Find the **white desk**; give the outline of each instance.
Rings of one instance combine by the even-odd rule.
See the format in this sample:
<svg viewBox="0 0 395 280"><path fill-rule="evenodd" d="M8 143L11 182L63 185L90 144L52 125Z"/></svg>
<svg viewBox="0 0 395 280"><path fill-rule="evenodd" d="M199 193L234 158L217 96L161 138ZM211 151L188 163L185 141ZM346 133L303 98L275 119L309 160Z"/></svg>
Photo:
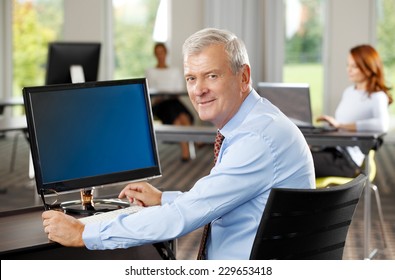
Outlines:
<svg viewBox="0 0 395 280"><path fill-rule="evenodd" d="M0 99L0 114L3 114L4 108L8 106L23 106L24 104L23 98L21 97L11 97L13 98Z"/></svg>
<svg viewBox="0 0 395 280"><path fill-rule="evenodd" d="M0 99L0 106L16 106L20 105L23 106L24 104L23 97L12 97L10 98Z"/></svg>
<svg viewBox="0 0 395 280"><path fill-rule="evenodd" d="M0 132L4 132L3 133L10 131L19 131L17 130L23 131L27 131L27 125L26 118L25 116L21 116L19 117L0 117Z"/></svg>

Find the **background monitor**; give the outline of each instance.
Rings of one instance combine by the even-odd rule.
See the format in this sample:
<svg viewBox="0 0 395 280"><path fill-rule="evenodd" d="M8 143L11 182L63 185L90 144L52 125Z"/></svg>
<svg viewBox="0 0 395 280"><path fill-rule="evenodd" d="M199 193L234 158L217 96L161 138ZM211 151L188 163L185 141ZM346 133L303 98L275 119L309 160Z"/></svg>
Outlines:
<svg viewBox="0 0 395 280"><path fill-rule="evenodd" d="M82 82L97 81L100 57L100 52L101 44L95 42L91 43L69 42L53 42L48 45L48 53L45 85L62 84L76 82ZM76 79L73 82L72 77L73 72Z"/></svg>
<svg viewBox="0 0 395 280"><path fill-rule="evenodd" d="M275 83L259 82L257 88L257 92L263 97L267 99L274 105L277 107L289 118L298 126L313 126L312 113L310 99L310 91L309 84L305 83Z"/></svg>
<svg viewBox="0 0 395 280"><path fill-rule="evenodd" d="M160 176L161 172L154 129L149 95L145 78L124 80L32 87L27 87L23 89L26 111L37 190L39 194L57 193L79 190L83 193L88 188L126 181L141 180ZM98 210L88 209L79 201L67 210ZM103 202L101 206L95 200L94 207L107 207L108 201Z"/></svg>

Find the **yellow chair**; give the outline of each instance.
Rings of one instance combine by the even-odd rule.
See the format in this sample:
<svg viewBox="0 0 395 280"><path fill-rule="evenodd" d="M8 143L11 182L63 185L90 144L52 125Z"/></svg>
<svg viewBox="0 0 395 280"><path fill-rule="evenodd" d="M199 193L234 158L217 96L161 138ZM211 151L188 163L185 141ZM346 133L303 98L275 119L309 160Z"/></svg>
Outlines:
<svg viewBox="0 0 395 280"><path fill-rule="evenodd" d="M378 188L373 182L375 178L376 174L375 150L371 150L369 153L369 164L370 169L369 175L370 187L373 191L375 195L378 211L384 247L385 249L387 246L386 241L384 233L384 220ZM329 177L324 177L316 178L316 189L324 188L332 186L342 185L354 179L349 177L327 176Z"/></svg>

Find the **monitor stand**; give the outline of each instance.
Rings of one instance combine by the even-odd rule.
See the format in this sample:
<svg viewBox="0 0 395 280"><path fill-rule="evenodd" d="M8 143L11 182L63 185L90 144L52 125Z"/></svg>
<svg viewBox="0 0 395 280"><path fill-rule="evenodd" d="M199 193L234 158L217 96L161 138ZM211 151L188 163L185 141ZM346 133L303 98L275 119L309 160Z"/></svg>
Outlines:
<svg viewBox="0 0 395 280"><path fill-rule="evenodd" d="M118 200L106 199L93 199L93 190L86 190L84 189L80 191L81 196L81 200L77 200L64 202L60 204L60 206L64 212L69 214L86 215L92 215L98 212L106 212L123 208L130 206L128 202Z"/></svg>
<svg viewBox="0 0 395 280"><path fill-rule="evenodd" d="M70 75L72 83L84 83L85 81L85 77L83 67L80 65L71 65L70 68Z"/></svg>

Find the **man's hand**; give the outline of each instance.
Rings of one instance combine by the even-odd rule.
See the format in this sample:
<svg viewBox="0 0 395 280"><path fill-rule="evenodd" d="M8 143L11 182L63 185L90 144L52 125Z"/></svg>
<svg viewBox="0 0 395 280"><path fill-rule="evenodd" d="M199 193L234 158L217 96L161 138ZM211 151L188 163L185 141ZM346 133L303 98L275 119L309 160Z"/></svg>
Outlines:
<svg viewBox="0 0 395 280"><path fill-rule="evenodd" d="M79 221L73 217L65 214L59 211L45 211L42 215L44 230L47 234L49 239L65 246L72 247L83 247L84 243L82 239L82 234L84 230L84 225Z"/></svg>
<svg viewBox="0 0 395 280"><path fill-rule="evenodd" d="M130 183L120 192L119 197L120 199L127 197L130 203L135 203L141 206L153 206L161 204L162 192L157 189L150 184L146 182L138 182L136 183Z"/></svg>

